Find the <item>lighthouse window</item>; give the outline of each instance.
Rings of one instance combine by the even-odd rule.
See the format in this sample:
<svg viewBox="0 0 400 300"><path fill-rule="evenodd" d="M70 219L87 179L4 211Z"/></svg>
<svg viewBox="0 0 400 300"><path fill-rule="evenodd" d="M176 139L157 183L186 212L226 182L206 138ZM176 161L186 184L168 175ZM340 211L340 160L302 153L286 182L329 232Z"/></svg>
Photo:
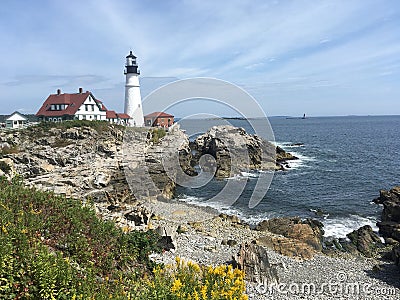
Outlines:
<svg viewBox="0 0 400 300"><path fill-rule="evenodd" d="M139 109L140 108L140 104L138 104Z"/></svg>

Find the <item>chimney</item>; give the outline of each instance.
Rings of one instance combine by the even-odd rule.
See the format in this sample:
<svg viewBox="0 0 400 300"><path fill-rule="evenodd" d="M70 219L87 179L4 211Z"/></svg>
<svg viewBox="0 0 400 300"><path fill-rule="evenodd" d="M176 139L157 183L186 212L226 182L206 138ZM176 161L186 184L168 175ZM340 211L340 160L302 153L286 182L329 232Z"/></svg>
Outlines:
<svg viewBox="0 0 400 300"><path fill-rule="evenodd" d="M80 94L83 93L83 88L81 87L80 86L79 91Z"/></svg>
<svg viewBox="0 0 400 300"><path fill-rule="evenodd" d="M61 89L57 89L57 95L60 95L61 93Z"/></svg>

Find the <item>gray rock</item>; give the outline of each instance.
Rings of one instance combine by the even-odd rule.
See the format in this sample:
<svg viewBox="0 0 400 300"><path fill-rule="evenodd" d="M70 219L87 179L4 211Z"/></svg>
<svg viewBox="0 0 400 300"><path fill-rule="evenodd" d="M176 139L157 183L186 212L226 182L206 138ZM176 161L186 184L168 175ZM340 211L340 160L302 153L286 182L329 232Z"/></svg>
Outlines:
<svg viewBox="0 0 400 300"><path fill-rule="evenodd" d="M270 170L276 168L276 148L270 143L255 135L247 134L243 128L238 128L227 125L215 126L204 134L196 138L191 147L198 153L193 164L198 164L199 158L203 155L208 154L215 158L216 164L216 171L215 176L224 178L232 176L241 172L257 169L266 169Z"/></svg>
<svg viewBox="0 0 400 300"><path fill-rule="evenodd" d="M234 259L234 265L245 272L246 279L251 282L256 283L262 284L265 286L269 286L274 285L278 283L278 276L276 268L272 266L269 262L267 251L262 247L254 243L250 243L246 242L246 243L241 244L240 249L238 255Z"/></svg>

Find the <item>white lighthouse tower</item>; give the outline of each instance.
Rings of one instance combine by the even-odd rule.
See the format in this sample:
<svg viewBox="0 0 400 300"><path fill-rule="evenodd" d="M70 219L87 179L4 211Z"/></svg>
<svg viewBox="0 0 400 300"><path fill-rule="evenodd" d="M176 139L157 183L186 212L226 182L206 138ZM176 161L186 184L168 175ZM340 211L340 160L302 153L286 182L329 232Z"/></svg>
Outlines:
<svg viewBox="0 0 400 300"><path fill-rule="evenodd" d="M126 58L126 64L124 74L126 75L125 94L125 105L124 112L131 117L130 126L144 126L144 119L142 105L140 89L139 78L140 71L138 70L138 66L136 62L136 58L133 54L131 50L130 53Z"/></svg>

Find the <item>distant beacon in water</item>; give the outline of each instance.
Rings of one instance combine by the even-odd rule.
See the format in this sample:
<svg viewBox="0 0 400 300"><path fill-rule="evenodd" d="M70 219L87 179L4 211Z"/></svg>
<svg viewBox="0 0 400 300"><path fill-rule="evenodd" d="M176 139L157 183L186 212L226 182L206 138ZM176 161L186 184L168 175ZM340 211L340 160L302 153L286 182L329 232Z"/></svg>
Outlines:
<svg viewBox="0 0 400 300"><path fill-rule="evenodd" d="M126 75L125 94L125 102L124 113L128 114L131 118L129 126L144 126L144 119L142 105L140 89L139 78L140 73L136 60L136 56L133 55L131 50L130 53L126 58L126 64L124 74Z"/></svg>

